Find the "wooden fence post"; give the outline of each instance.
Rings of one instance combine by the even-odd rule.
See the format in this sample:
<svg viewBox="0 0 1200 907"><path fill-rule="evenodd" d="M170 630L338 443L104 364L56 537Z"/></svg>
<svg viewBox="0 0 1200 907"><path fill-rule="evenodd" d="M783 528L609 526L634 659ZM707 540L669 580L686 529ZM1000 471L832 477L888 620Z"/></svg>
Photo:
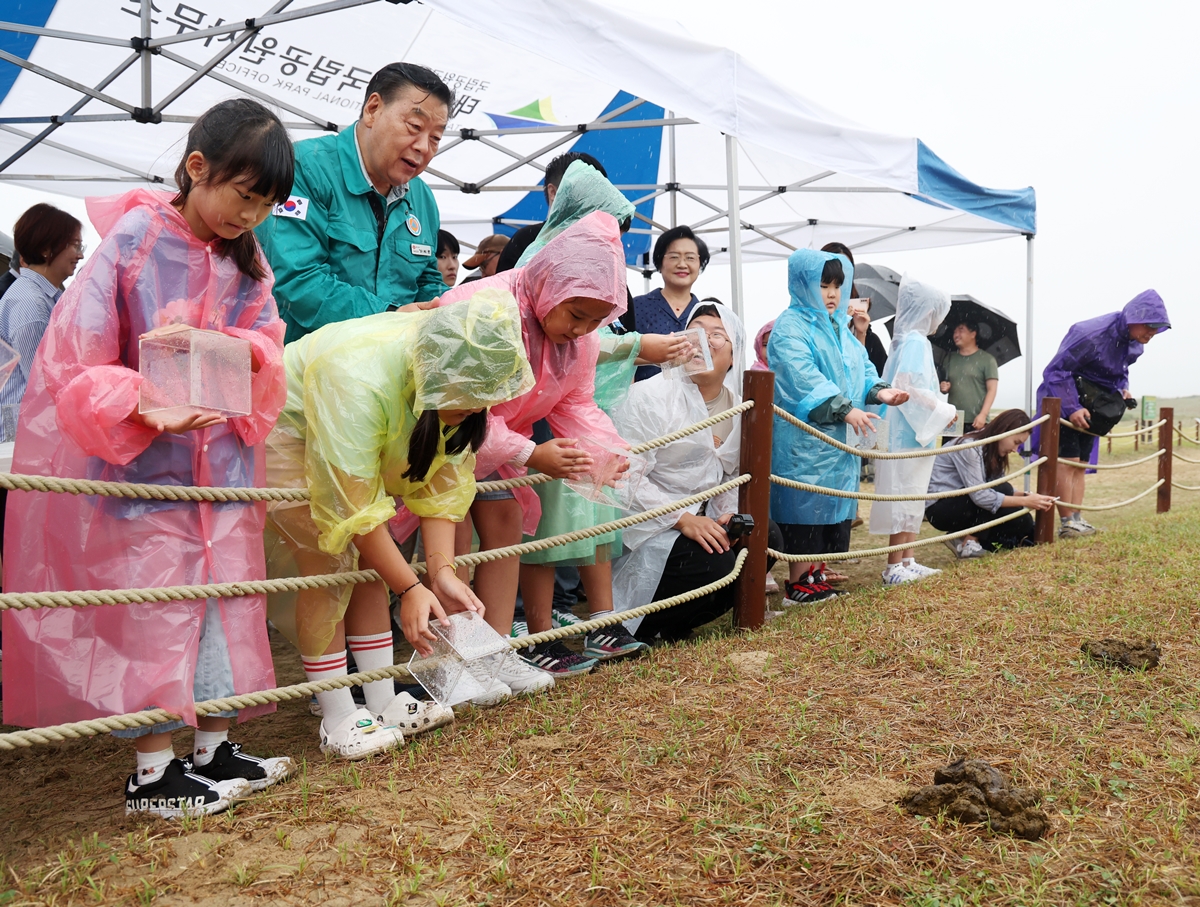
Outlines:
<svg viewBox="0 0 1200 907"><path fill-rule="evenodd" d="M755 406L741 415L741 434L740 465L742 474L750 474L753 478L739 488L739 511L753 516L754 529L744 542L749 552L736 584L736 595L733 622L735 628L753 630L761 627L765 619L765 593L771 485L770 481L773 425L774 372L748 369L743 377L743 400L754 400Z"/></svg>
<svg viewBox="0 0 1200 907"><path fill-rule="evenodd" d="M1053 496L1056 494L1061 410L1061 399L1056 397L1047 397L1043 399L1041 415L1046 415L1050 417L1041 427L1039 438L1039 456L1045 456L1047 460L1038 467L1037 493ZM1057 515L1057 507L1052 507L1036 514L1035 540L1039 544L1053 543L1056 537Z"/></svg>
<svg viewBox="0 0 1200 907"><path fill-rule="evenodd" d="M1158 478L1165 481L1157 490L1157 513L1166 513L1170 512L1172 486L1174 418L1173 407L1162 407L1159 414L1164 423L1159 430L1159 448L1166 452L1159 457L1158 470Z"/></svg>
<svg viewBox="0 0 1200 907"><path fill-rule="evenodd" d="M1141 419L1135 419L1135 424L1134 428L1135 432L1134 437L1134 450L1136 453L1139 449L1139 445L1141 424Z"/></svg>

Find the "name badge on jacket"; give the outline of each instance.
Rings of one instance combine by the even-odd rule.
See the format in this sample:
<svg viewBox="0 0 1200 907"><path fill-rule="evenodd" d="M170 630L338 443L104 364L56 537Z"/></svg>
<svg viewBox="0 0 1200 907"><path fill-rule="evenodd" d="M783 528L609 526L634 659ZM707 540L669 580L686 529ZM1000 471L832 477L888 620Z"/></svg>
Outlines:
<svg viewBox="0 0 1200 907"><path fill-rule="evenodd" d="M411 243L411 253L415 256L428 256L432 255L432 250L431 246L423 244Z"/></svg>

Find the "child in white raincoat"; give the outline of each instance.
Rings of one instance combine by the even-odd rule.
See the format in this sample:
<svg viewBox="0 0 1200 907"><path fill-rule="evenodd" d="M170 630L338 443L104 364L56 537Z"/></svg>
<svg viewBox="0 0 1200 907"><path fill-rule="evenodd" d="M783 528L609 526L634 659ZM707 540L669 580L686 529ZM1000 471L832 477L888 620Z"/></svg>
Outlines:
<svg viewBox="0 0 1200 907"><path fill-rule="evenodd" d="M901 405L888 407L886 414L890 450L896 451L932 448L937 437L956 418L956 411L940 391L929 335L933 334L949 312L950 301L947 295L934 287L909 279L906 275L900 285L890 353L883 379L893 387L908 392L908 400ZM889 545L907 544L917 539L924 514L924 500L897 502L876 501L871 508L870 533L878 535L889 534ZM920 458L878 460L876 466L876 493L890 495L926 494L935 458ZM941 572L915 562L913 548L891 553L882 577L885 585L894 585L924 578Z"/></svg>

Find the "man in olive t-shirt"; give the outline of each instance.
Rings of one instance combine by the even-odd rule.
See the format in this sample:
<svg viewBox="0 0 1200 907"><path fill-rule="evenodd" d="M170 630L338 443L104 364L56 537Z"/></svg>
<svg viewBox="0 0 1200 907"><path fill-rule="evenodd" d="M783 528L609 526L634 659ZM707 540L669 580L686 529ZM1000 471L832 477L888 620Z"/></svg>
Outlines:
<svg viewBox="0 0 1200 907"><path fill-rule="evenodd" d="M964 411L964 431L979 430L986 426L991 407L995 399L998 386L998 368L995 357L977 347L977 326L965 323L955 325L953 336L957 351L948 354L942 362L946 378L940 386L943 393L947 393L950 404Z"/></svg>

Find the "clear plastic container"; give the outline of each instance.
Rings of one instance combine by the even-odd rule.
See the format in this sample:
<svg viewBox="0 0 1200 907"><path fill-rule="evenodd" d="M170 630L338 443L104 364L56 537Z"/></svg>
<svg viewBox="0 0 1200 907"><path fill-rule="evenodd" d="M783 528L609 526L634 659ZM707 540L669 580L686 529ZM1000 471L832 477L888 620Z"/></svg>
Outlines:
<svg viewBox="0 0 1200 907"><path fill-rule="evenodd" d="M669 378L681 379L697 373L711 371L713 367L712 358L706 332L700 328L694 328L671 335L686 338L692 346L692 353L664 363L660 367L664 375Z"/></svg>
<svg viewBox="0 0 1200 907"><path fill-rule="evenodd" d="M19 363L20 356L11 346L0 340L0 388L2 388Z"/></svg>
<svg viewBox="0 0 1200 907"><path fill-rule="evenodd" d="M443 626L440 621L431 618L430 625L438 639L432 642L433 651L428 657L414 653L408 664L409 670L425 690L442 705L450 706L476 697L490 688L506 654L512 650L507 641L474 612L463 612L449 616L450 627Z"/></svg>
<svg viewBox="0 0 1200 907"><path fill-rule="evenodd" d="M885 452L889 451L889 424L885 419L871 422L871 426L865 433L859 433L852 429L848 429L848 436L852 439L849 444L859 450Z"/></svg>
<svg viewBox="0 0 1200 907"><path fill-rule="evenodd" d="M248 415L251 411L251 347L248 341L211 331L179 325L142 335L139 341L139 372L144 378L140 392L139 413L163 413L167 411L212 413L228 416Z"/></svg>
<svg viewBox="0 0 1200 907"><path fill-rule="evenodd" d="M648 464L646 460L623 449L589 439L579 439L577 445L590 455L593 462L587 473L563 481L566 486L587 499L596 503L612 504L626 510L635 509L635 492L647 472ZM624 463L628 463L628 468L624 473L620 471Z"/></svg>
<svg viewBox="0 0 1200 907"><path fill-rule="evenodd" d="M942 432L942 436L959 437L964 433L965 423L965 411L959 408L956 412L956 420L950 427Z"/></svg>

